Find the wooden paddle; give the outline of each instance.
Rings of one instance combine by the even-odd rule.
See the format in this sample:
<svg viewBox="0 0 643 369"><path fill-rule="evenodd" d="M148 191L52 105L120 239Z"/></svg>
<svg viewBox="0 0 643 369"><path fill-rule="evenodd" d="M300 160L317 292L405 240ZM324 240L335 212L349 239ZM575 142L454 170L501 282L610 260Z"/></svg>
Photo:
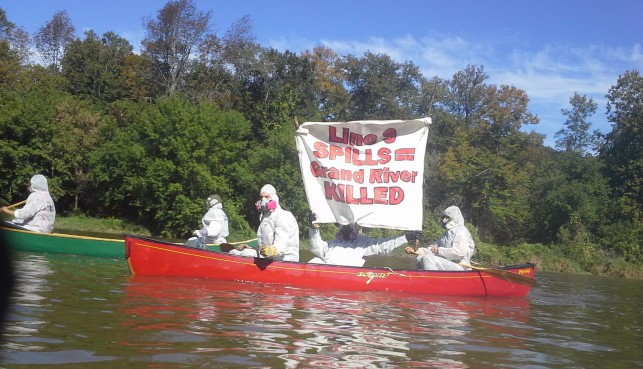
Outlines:
<svg viewBox="0 0 643 369"><path fill-rule="evenodd" d="M492 268L477 267L466 264L461 262L460 265L464 267L480 271L501 279L514 283L526 285L532 287L537 286L537 281L530 277L504 270Z"/></svg>
<svg viewBox="0 0 643 369"><path fill-rule="evenodd" d="M22 200L24 201L21 201L17 203L7 206L7 209L11 209L22 205L26 203L26 200Z"/></svg>
<svg viewBox="0 0 643 369"><path fill-rule="evenodd" d="M491 268L475 267L461 262L459 265L471 269L480 271L501 279L514 283L525 285L532 287L537 286L537 281L530 277L507 271L499 269ZM421 254L409 247L408 246L405 250L406 253L419 255Z"/></svg>

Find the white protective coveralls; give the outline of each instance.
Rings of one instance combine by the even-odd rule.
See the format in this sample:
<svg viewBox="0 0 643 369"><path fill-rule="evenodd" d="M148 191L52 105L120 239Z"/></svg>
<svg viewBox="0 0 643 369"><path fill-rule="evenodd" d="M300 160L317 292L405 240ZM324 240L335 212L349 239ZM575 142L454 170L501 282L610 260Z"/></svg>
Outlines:
<svg viewBox="0 0 643 369"><path fill-rule="evenodd" d="M309 228L310 251L318 256L309 261L309 263L320 263L360 267L364 265L365 261L362 257L389 253L400 246L409 242L405 235L395 237L380 239L375 239L357 234L356 238L352 240L336 239L328 242L321 239L319 228Z"/></svg>
<svg viewBox="0 0 643 369"><path fill-rule="evenodd" d="M46 233L53 233L56 212L54 203L48 191L48 184L47 179L42 175L38 174L31 177L29 191L31 192L27 199L24 207L20 209L15 210L12 223L29 230Z"/></svg>
<svg viewBox="0 0 643 369"><path fill-rule="evenodd" d="M198 242L198 238L203 238L203 241L207 244L215 243L218 244L226 243L227 241L226 237L229 236L228 218L223 209L223 205L221 199L218 195L212 195L206 200L209 207L208 210L202 219L202 229L194 231L195 237L190 238L185 245L196 247Z"/></svg>
<svg viewBox="0 0 643 369"><path fill-rule="evenodd" d="M285 210L280 206L278 197L275 188L271 185L267 184L261 188L260 194L265 193L270 194L270 199L275 202L273 206L268 207L264 197L258 206L262 212L260 216L261 223L258 228L257 235L260 246L275 246L277 250L277 254L270 259L285 261L299 261L299 229L298 224L293 214L289 211ZM230 254L251 257L262 257L255 249L247 248L240 251L235 249L229 252Z"/></svg>
<svg viewBox="0 0 643 369"><path fill-rule="evenodd" d="M203 228L199 230L200 236L205 237L206 243L215 243L219 244L227 242L226 238L229 236L228 217L224 211L222 202L217 198L209 200L210 207L202 219Z"/></svg>
<svg viewBox="0 0 643 369"><path fill-rule="evenodd" d="M418 269L427 270L445 270L454 271L468 269L458 264L461 262L468 264L475 251L475 244L469 231L464 224L464 219L460 210L457 206L449 206L443 213L443 222L446 220L445 226L447 230L442 235L439 240L432 242L428 248L420 248L416 251L421 255L417 256ZM431 250L431 246L438 246L438 251L436 255Z"/></svg>
<svg viewBox="0 0 643 369"><path fill-rule="evenodd" d="M283 209L279 204L276 198L277 204L276 209L266 212L262 219L258 229L257 235L260 245L275 245L278 251L278 254L271 259L287 261L299 261L299 229L298 224L293 214L289 211Z"/></svg>

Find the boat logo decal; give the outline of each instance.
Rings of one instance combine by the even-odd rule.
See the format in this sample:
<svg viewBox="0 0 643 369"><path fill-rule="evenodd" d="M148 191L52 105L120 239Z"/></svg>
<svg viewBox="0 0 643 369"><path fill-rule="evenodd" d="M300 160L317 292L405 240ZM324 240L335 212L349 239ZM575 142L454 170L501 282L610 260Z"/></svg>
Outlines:
<svg viewBox="0 0 643 369"><path fill-rule="evenodd" d="M530 274L530 269L519 269L517 272L517 274L524 275Z"/></svg>
<svg viewBox="0 0 643 369"><path fill-rule="evenodd" d="M356 275L359 277L365 277L369 278L366 282L366 284L370 284L371 281L375 278L386 278L392 273L384 273L364 272L358 272Z"/></svg>

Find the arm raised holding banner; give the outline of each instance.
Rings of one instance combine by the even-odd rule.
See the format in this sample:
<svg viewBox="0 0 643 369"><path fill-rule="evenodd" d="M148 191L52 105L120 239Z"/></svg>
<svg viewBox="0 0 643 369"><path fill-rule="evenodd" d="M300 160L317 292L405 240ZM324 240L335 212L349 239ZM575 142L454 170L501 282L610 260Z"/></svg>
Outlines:
<svg viewBox="0 0 643 369"><path fill-rule="evenodd" d="M310 216L310 224L309 235L310 251L317 256L308 262L311 263L354 266L362 267L365 262L364 257L367 256L388 254L398 247L412 242L421 238L421 232L417 231L413 231L401 236L378 239L371 238L360 234L359 227L355 224L338 224L339 229L334 239L326 241L321 238L319 227L315 222L316 218L315 214L311 211Z"/></svg>

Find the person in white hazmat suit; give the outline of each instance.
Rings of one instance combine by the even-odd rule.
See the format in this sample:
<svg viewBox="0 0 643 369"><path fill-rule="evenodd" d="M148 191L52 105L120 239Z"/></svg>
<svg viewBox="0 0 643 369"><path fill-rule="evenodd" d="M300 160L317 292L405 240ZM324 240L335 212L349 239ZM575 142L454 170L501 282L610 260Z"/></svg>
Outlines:
<svg viewBox="0 0 643 369"><path fill-rule="evenodd" d="M5 206L0 209L1 212L12 216L15 218L10 222L19 227L38 232L49 233L53 232L56 213L54 202L49 193L47 178L40 174L36 174L31 178L29 188L30 194L27 199L25 205L21 209L12 210Z"/></svg>
<svg viewBox="0 0 643 369"><path fill-rule="evenodd" d="M259 243L259 256L256 250L252 249L246 244L239 245L229 252L231 254L252 257L264 257L284 261L299 261L299 228L296 220L292 213L282 208L279 202L279 198L274 187L270 184L266 184L261 188L260 193L261 199L256 203L256 207L261 213L260 218L261 222L258 228L257 235Z"/></svg>
<svg viewBox="0 0 643 369"><path fill-rule="evenodd" d="M421 231L412 231L401 236L379 239L375 239L359 234L356 224L346 224L340 225L340 228L334 240L324 241L321 237L318 223L314 223L317 219L315 214L311 211L309 217L311 228L309 229L310 251L317 256L309 261L309 263L318 263L360 267L364 265L365 261L364 256L380 255L389 253L399 246L421 239Z"/></svg>
<svg viewBox="0 0 643 369"><path fill-rule="evenodd" d="M441 219L441 226L446 229L442 236L438 240L431 243L429 247L422 247L415 251L407 247L405 251L410 254L417 254L417 263L418 269L425 270L444 270L449 271L468 270L458 263L470 264L470 260L475 252L475 243L469 231L465 226L465 222L460 209L456 206L451 206L444 210Z"/></svg>
<svg viewBox="0 0 643 369"><path fill-rule="evenodd" d="M202 220L202 228L193 232L194 237L192 237L186 242L186 246L201 248L206 248L206 245L211 243L220 244L227 242L226 237L229 237L228 218L223 209L223 205L221 197L216 194L209 196L206 200L206 208L208 209Z"/></svg>

